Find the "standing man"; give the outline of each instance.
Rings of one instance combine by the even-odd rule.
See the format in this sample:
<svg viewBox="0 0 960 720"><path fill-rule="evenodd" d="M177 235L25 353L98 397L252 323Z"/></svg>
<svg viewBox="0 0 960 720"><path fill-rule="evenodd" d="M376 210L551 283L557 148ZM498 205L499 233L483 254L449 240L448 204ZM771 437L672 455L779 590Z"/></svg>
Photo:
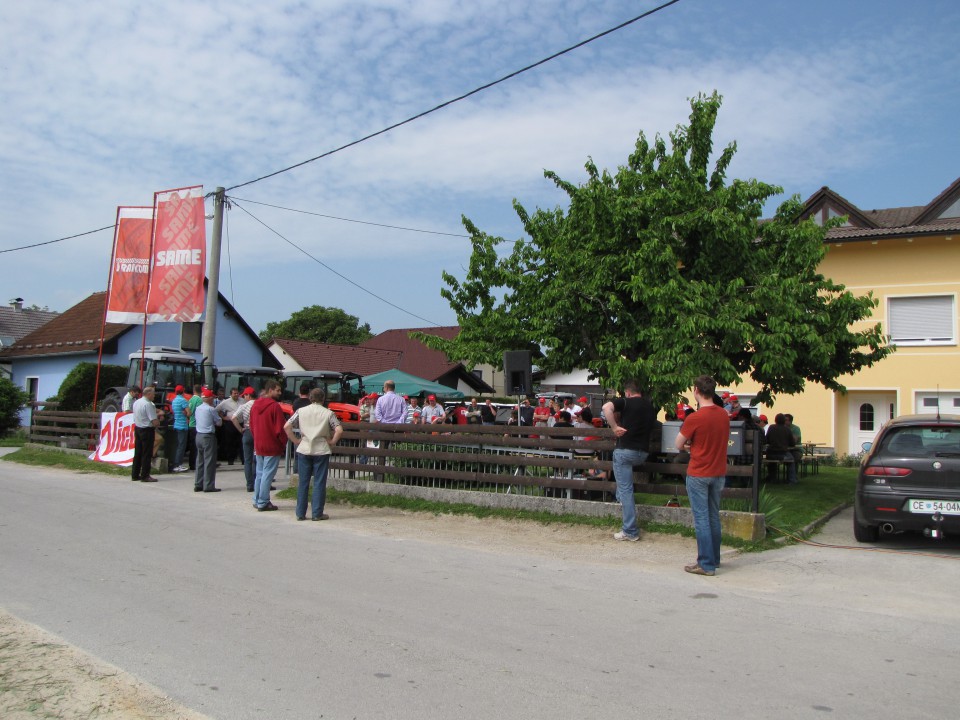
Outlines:
<svg viewBox="0 0 960 720"><path fill-rule="evenodd" d="M249 424L250 413L256 393L252 387L246 387L241 396L242 403L235 413L231 422L236 430L241 434L241 444L243 455L244 472L247 492L253 492L255 479L255 458L253 436Z"/></svg>
<svg viewBox="0 0 960 720"><path fill-rule="evenodd" d="M263 385L263 395L252 404L249 421L253 435L256 466L253 503L258 511L271 511L279 509L270 500L271 484L278 469L280 460L286 449L287 438L283 428L285 419L278 401L282 393L281 383L271 378Z"/></svg>
<svg viewBox="0 0 960 720"><path fill-rule="evenodd" d="M286 436L296 447L298 463L298 485L296 511L297 521L306 520L307 499L311 477L313 480L312 507L312 521L328 520L329 516L324 513L328 468L333 446L337 444L342 434L342 428L335 414L323 405L325 394L324 389L316 388L309 392L310 405L299 409L283 426ZM293 431L299 428L299 438Z"/></svg>
<svg viewBox="0 0 960 720"><path fill-rule="evenodd" d="M314 387L313 383L308 381L301 384L299 390L299 396L292 404L292 411L295 413L302 408L310 405L309 394Z"/></svg>
<svg viewBox="0 0 960 720"><path fill-rule="evenodd" d="M686 479L686 489L693 515L698 551L697 562L684 568L687 573L709 576L713 576L720 563L721 527L719 510L721 494L725 481L730 424L729 414L723 407L713 404L716 382L712 377L704 375L697 378L694 384L694 395L699 407L695 413L684 420L676 440L676 447L679 452L688 451L690 456Z"/></svg>
<svg viewBox="0 0 960 720"><path fill-rule="evenodd" d="M443 408L437 404L435 395L429 395L427 399L427 404L423 409L421 416L421 420L422 424L436 424L441 423L446 419L446 414Z"/></svg>
<svg viewBox="0 0 960 720"><path fill-rule="evenodd" d="M133 404L138 399L141 389L135 385L130 387L128 393L123 396L121 411L124 412L132 412Z"/></svg>
<svg viewBox="0 0 960 720"><path fill-rule="evenodd" d="M644 463L649 453L650 437L656 418L656 412L649 400L641 395L637 382L629 381L624 384L624 395L606 403L603 409L608 424L618 438L613 454L613 470L617 486L616 495L622 506L622 530L614 534L614 540L636 542L639 538L634 492L633 467Z"/></svg>
<svg viewBox="0 0 960 720"><path fill-rule="evenodd" d="M173 458L173 465L172 472L177 473L184 472L187 468L183 463L188 441L188 425L189 421L188 402L184 396L184 386L178 384L175 388L175 396L171 405L171 409L173 416L173 428L176 434L177 441Z"/></svg>
<svg viewBox="0 0 960 720"><path fill-rule="evenodd" d="M193 394L188 402L187 408L188 412L188 470L196 470L197 447L196 440L196 421L195 414L197 407L202 403L202 386L196 383L193 387Z"/></svg>
<svg viewBox="0 0 960 720"><path fill-rule="evenodd" d="M194 492L217 492L221 490L215 487L215 479L217 459L217 449L216 430L222 423L222 418L213 405L215 394L205 387L201 393L201 402L197 407L195 411L197 455Z"/></svg>
<svg viewBox="0 0 960 720"><path fill-rule="evenodd" d="M240 406L239 388L231 388L229 398L222 401L215 408L221 419L219 437L222 438L223 454L229 465L233 465L240 449L241 436L231 421Z"/></svg>
<svg viewBox="0 0 960 720"><path fill-rule="evenodd" d="M524 398L518 410L519 414L519 425L532 426L534 421L534 411L530 404L529 398Z"/></svg>
<svg viewBox="0 0 960 720"><path fill-rule="evenodd" d="M383 385L383 394L377 399L374 414L376 422L399 424L404 423L406 418L406 404L402 398L395 393L395 382L392 380L386 380Z"/></svg>
<svg viewBox="0 0 960 720"><path fill-rule="evenodd" d="M487 425L493 425L495 424L497 412L490 399L488 397L481 409L481 416L482 424Z"/></svg>
<svg viewBox="0 0 960 720"><path fill-rule="evenodd" d="M143 391L142 395L133 405L135 433L134 455L131 480L145 482L158 482L150 473L151 461L155 438L155 430L159 423L154 403L155 387L147 386Z"/></svg>
<svg viewBox="0 0 960 720"><path fill-rule="evenodd" d="M421 410L419 406L419 399L416 395L409 398L409 403L406 414L405 423L412 423L415 413L419 417Z"/></svg>

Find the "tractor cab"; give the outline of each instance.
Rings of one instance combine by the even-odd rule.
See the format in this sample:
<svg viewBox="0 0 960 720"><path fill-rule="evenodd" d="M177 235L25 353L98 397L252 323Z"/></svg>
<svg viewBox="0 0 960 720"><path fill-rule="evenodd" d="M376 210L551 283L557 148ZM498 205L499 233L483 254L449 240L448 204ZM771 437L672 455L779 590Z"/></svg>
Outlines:
<svg viewBox="0 0 960 720"><path fill-rule="evenodd" d="M359 422L359 399L363 394L362 377L355 373L345 373L334 371L316 370L318 371L289 371L283 373L283 392L280 400L282 409L289 415L293 413L292 404L299 396L301 385L307 384L324 390L326 395L325 405L336 414L340 422ZM353 390L350 384L351 380L357 380L357 389Z"/></svg>

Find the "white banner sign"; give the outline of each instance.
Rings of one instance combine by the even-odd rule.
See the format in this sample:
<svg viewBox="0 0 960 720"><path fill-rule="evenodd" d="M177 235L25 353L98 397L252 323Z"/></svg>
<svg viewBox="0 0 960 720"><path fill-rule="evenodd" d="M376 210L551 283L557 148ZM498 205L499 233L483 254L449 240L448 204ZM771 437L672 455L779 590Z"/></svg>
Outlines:
<svg viewBox="0 0 960 720"><path fill-rule="evenodd" d="M134 418L133 413L127 412L116 413L104 412L101 416L101 424L99 444L89 459L121 466L132 466L134 454ZM154 448L150 448L151 455Z"/></svg>

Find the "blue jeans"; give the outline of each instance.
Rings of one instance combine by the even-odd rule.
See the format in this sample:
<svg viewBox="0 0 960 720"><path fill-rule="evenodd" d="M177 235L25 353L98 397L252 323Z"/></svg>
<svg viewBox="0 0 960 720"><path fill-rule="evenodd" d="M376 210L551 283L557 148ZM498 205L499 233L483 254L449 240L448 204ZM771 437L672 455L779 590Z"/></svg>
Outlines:
<svg viewBox="0 0 960 720"><path fill-rule="evenodd" d="M613 452L612 465L617 486L616 495L622 506L622 532L629 537L637 537L639 533L637 521L633 482L633 467L645 462L648 455L646 451L616 448Z"/></svg>
<svg viewBox="0 0 960 720"><path fill-rule="evenodd" d="M720 497L725 484L725 477L696 477L687 475L686 480L686 489L693 515L698 551L698 563L702 569L711 572L716 570L720 563L721 528L720 517Z"/></svg>
<svg viewBox="0 0 960 720"><path fill-rule="evenodd" d="M270 502L270 488L279 466L280 456L265 456L255 455L256 467L256 471L254 483L254 494L253 503L255 507L259 508L266 507Z"/></svg>
<svg viewBox="0 0 960 720"><path fill-rule="evenodd" d="M253 491L255 487L255 462L254 445L252 433L248 428L243 433L242 438L243 458L244 472L247 490Z"/></svg>
<svg viewBox="0 0 960 720"><path fill-rule="evenodd" d="M296 514L297 518L306 517L307 499L311 478L313 479L312 509L312 517L317 518L323 514L325 502L329 464L331 455L306 455L297 453L299 478L297 494Z"/></svg>
<svg viewBox="0 0 960 720"><path fill-rule="evenodd" d="M182 429L175 429L177 441L173 459L173 468L180 467L183 462L183 460L187 446L188 432L188 428Z"/></svg>

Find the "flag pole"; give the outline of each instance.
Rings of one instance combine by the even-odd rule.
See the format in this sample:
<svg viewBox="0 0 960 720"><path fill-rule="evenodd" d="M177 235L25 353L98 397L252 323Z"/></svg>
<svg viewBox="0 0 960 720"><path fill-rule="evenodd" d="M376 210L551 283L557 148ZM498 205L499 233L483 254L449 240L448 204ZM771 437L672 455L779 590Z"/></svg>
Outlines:
<svg viewBox="0 0 960 720"><path fill-rule="evenodd" d="M120 213L121 209L118 205L116 214L114 239L111 254L106 293L104 301L104 307L99 344L98 358L94 397L92 408L96 413L99 394L99 387L102 363L103 345L105 330L106 319L112 287L114 265L116 258L116 253L118 242L118 237L120 226Z"/></svg>

